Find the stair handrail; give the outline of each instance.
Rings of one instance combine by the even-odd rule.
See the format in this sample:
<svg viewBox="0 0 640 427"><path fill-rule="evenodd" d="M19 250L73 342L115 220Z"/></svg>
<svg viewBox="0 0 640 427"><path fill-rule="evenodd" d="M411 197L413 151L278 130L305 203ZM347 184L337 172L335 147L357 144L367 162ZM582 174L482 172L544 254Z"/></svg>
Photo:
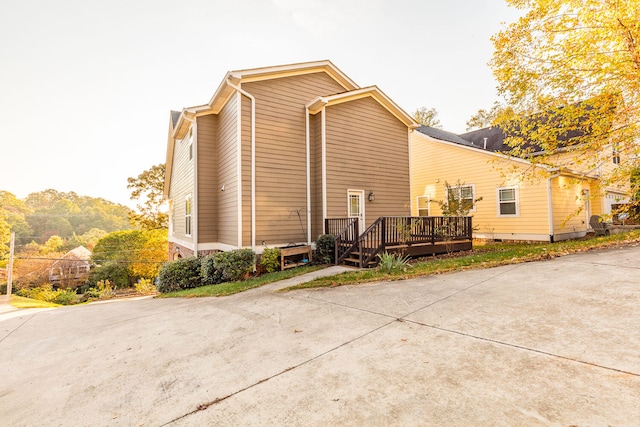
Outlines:
<svg viewBox="0 0 640 427"><path fill-rule="evenodd" d="M386 245L386 217L380 217L370 225L358 238L358 245L360 248L360 268L363 268L375 259L375 257L385 249ZM370 247L366 243L366 241L372 242L378 240L378 244L372 248L374 249L364 257L364 251ZM380 239L374 239L376 233L378 238Z"/></svg>
<svg viewBox="0 0 640 427"><path fill-rule="evenodd" d="M340 232L335 235L335 259L336 265L340 264L349 253L353 251L354 246L357 246L359 226L359 218L355 217L348 219L347 224ZM343 252L341 243L344 241L346 243L351 243L351 246ZM353 238L349 239L349 232L351 232L351 236L355 236Z"/></svg>

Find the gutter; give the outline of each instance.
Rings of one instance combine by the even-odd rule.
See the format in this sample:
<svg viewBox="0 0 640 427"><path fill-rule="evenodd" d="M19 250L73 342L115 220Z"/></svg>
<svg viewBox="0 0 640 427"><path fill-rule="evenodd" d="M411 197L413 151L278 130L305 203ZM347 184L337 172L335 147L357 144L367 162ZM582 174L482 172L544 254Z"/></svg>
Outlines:
<svg viewBox="0 0 640 427"><path fill-rule="evenodd" d="M231 82L231 80L227 77L226 82L227 85L251 100L251 248L255 253L256 247L256 212L255 169L256 138L255 137L255 106L256 104L255 97ZM242 186L242 177L238 175L238 184L241 189ZM241 157L242 150L241 141L241 134L240 137L240 145L239 149ZM238 201L241 207L242 202L241 198ZM239 246L243 245L241 240ZM241 228L241 218L240 220L240 230Z"/></svg>

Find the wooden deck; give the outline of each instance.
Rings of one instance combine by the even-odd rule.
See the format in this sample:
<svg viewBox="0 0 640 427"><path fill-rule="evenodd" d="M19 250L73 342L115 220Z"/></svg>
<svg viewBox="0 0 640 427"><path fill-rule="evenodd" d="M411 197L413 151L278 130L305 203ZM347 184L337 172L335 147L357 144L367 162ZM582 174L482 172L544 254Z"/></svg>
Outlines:
<svg viewBox="0 0 640 427"><path fill-rule="evenodd" d="M360 267L369 267L377 265L379 260L378 255L385 252L398 253L414 257L468 250L472 248L472 226L471 217L381 217L361 234L358 233L359 227L358 220L354 218L325 219L325 233L336 235L335 254L336 264L345 263Z"/></svg>

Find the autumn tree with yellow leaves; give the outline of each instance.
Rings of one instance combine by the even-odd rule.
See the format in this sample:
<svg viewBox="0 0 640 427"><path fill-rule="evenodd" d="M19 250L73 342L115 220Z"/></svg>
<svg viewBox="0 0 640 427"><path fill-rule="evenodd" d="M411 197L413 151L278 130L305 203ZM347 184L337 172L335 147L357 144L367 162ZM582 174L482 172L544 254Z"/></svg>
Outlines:
<svg viewBox="0 0 640 427"><path fill-rule="evenodd" d="M513 154L537 162L544 162L560 150L569 154L564 157L566 164L557 165L600 176L604 186L628 186L630 179L639 168L640 116L640 0L507 0L508 4L522 11L521 18L492 37L495 51L491 64L498 86L499 93L506 103L494 122L504 130L508 137L506 142L513 148ZM614 162L617 166L613 168L602 167Z"/></svg>

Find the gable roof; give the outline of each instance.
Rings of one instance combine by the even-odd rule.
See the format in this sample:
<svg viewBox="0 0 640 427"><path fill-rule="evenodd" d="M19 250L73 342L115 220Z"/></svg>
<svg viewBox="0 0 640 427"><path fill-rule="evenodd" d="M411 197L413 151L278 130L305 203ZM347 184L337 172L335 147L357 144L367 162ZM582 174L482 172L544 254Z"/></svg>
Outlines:
<svg viewBox="0 0 640 427"><path fill-rule="evenodd" d="M184 108L174 125L173 138L180 139L189 127L189 120L198 115L207 114L217 114L227 102L238 86L243 83L260 81L292 76L323 72L329 75L347 91L359 89L358 85L339 69L330 60L315 61L241 70L232 71L228 72L207 104L192 107Z"/></svg>
<svg viewBox="0 0 640 427"><path fill-rule="evenodd" d="M505 144L504 141L506 137L501 128L497 127L488 127L461 134L459 136L470 143L475 147L495 152L503 152L510 151L512 148Z"/></svg>
<svg viewBox="0 0 640 427"><path fill-rule="evenodd" d="M509 156L508 153L504 153L499 151L493 151L486 149L471 142L454 133L426 126L420 126L417 130L416 134L425 139L447 146L453 146L465 150L470 150L481 155L486 156L508 160L518 163L524 164L543 169L550 172L554 171L558 171L558 168L543 164L533 164L528 160L516 157Z"/></svg>
<svg viewBox="0 0 640 427"><path fill-rule="evenodd" d="M174 128L181 114L181 112L179 111L171 110L170 114L172 125Z"/></svg>
<svg viewBox="0 0 640 427"><path fill-rule="evenodd" d="M61 259L55 261L52 265L52 267L56 266L61 263L73 261L88 262L92 256L92 252L88 249L83 246L78 246L70 251L63 255Z"/></svg>
<svg viewBox="0 0 640 427"><path fill-rule="evenodd" d="M319 96L307 104L310 114L316 114L325 107L368 97L373 98L399 120L412 129L419 126L412 117L408 114L394 102L376 86L362 88L328 96Z"/></svg>
<svg viewBox="0 0 640 427"><path fill-rule="evenodd" d="M433 138L441 140L469 146L472 145L469 141L454 133L450 132L437 128L422 125L415 130Z"/></svg>
<svg viewBox="0 0 640 427"><path fill-rule="evenodd" d="M584 137L588 135L591 131L590 119L602 117L606 118L608 114L616 109L617 96L605 94L572 104L558 107L554 110L534 114L523 118L524 125L515 119L511 124L508 136L519 137L525 140L521 148L530 149L534 155L543 153L544 149L541 145L527 138L526 133L521 130L521 125L538 134L540 129L550 128L558 132L541 132L542 136L557 140L557 149L561 150L573 146L579 145ZM504 143L507 135L500 127L495 126L476 130L459 135L469 141L475 146L494 152L509 152L514 148Z"/></svg>

